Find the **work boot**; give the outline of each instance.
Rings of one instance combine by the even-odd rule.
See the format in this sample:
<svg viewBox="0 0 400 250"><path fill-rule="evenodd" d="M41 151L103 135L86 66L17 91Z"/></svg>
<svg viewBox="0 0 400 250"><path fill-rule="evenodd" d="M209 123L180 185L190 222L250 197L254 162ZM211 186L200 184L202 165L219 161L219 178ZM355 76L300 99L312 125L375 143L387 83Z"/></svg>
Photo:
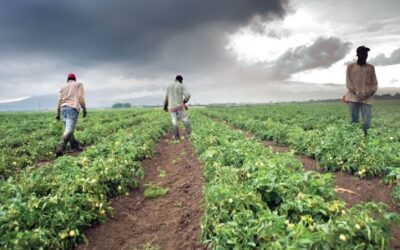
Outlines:
<svg viewBox="0 0 400 250"><path fill-rule="evenodd" d="M172 128L173 128L174 138L175 140L179 140L180 139L179 130L177 125L173 125Z"/></svg>
<svg viewBox="0 0 400 250"><path fill-rule="evenodd" d="M61 140L57 146L56 153L56 157L58 157L63 156L66 146L70 139L72 134L68 134L64 136L63 136Z"/></svg>
<svg viewBox="0 0 400 250"><path fill-rule="evenodd" d="M187 135L187 137L189 137L191 133L191 127L189 122L185 123L184 124Z"/></svg>
<svg viewBox="0 0 400 250"><path fill-rule="evenodd" d="M80 152L84 150L83 149L79 144L79 143L75 138L73 134L72 134L70 139L69 142L72 150L76 152Z"/></svg>
<svg viewBox="0 0 400 250"><path fill-rule="evenodd" d="M64 137L59 143L57 146L56 151L56 157L58 157L63 156L67 142L64 139Z"/></svg>

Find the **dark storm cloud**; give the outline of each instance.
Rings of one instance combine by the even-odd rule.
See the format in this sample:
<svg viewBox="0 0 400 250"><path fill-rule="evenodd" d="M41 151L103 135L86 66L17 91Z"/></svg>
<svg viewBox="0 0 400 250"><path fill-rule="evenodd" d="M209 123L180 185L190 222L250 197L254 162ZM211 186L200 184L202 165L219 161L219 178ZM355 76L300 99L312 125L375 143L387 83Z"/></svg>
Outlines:
<svg viewBox="0 0 400 250"><path fill-rule="evenodd" d="M287 0L203 0L199 1L177 0L120 0L116 1L100 0L73 0L69 1L37 0L33 1L23 0L4 0L0 9L0 87L0 99L55 92L58 88L60 83L64 82L66 73L75 72L82 81L93 83L86 89L111 88L122 88L124 84L132 84L128 81L111 87L109 77L123 76L127 78L168 78L177 72L185 74L207 74L211 69L235 63L234 59L225 48L229 34L252 21L256 17L263 20L284 17L287 6Z"/></svg>
<svg viewBox="0 0 400 250"><path fill-rule="evenodd" d="M342 41L338 38L332 37L327 38L319 37L314 42L314 43L308 46L307 45L299 46L293 49L290 49L277 59L273 66L269 70L275 79L281 79L283 80L288 78L293 74L306 70L321 68L328 68L345 57L350 50L351 43Z"/></svg>
<svg viewBox="0 0 400 250"><path fill-rule="evenodd" d="M44 54L55 57L61 57L79 64L84 64L100 60L140 62L141 63L157 59L164 42L168 41L177 35L208 26L218 27L222 30L229 31L239 25L243 25L255 16L267 17L271 15L284 16L286 1L274 0L203 0L199 1L173 0L152 1L146 0L126 0L114 1L84 0L60 1L40 0L30 1L16 0L3 2L0 14L0 39L2 55L15 55L15 53L23 53L36 56ZM203 49L207 49L209 44L202 42Z"/></svg>
<svg viewBox="0 0 400 250"><path fill-rule="evenodd" d="M389 57L387 57L383 54L380 54L376 56L376 57L369 60L369 64L370 63L376 66L387 66L391 65L400 64L400 48L398 49L393 51Z"/></svg>

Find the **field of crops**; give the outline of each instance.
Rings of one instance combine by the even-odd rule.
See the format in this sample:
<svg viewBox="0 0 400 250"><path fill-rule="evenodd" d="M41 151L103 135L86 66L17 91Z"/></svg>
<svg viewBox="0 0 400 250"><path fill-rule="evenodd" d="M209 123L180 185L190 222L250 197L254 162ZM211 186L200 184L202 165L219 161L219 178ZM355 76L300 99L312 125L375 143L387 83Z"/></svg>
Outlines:
<svg viewBox="0 0 400 250"><path fill-rule="evenodd" d="M56 121L52 113L4 113L0 115L0 133L2 136L0 139L0 148L2 149L0 153L0 180L13 175L28 166L40 161L50 160L55 158L54 149L60 138L60 131L62 131L62 124ZM83 119L77 124L76 135L83 146L91 145L97 142L106 136L115 132L120 129L129 127L139 123L143 120L138 116L144 111L137 110L133 110L128 113L116 111L111 111L95 112L87 119Z"/></svg>
<svg viewBox="0 0 400 250"><path fill-rule="evenodd" d="M79 230L95 221L100 221L105 219L110 209L108 200L112 197L126 193L137 185L142 173L139 161L152 155L153 147L158 139L168 128L169 122L166 116L162 116L160 111L154 111L142 112L134 110L121 112L99 112L81 124L81 132L77 133L77 137L87 143L96 143L77 157L61 157L55 161L41 167L33 167L8 171L13 176L0 183L0 248L13 249L37 249L42 248L49 249L72 248L77 243L83 243L84 237ZM46 122L52 127L59 126L49 119L54 119L54 114L46 113L41 115L39 119L34 119L32 114L28 115L33 124L43 124L38 130L31 131L37 139L36 134L46 134ZM9 143L14 139L24 140L31 132L12 137L11 122L23 118L25 114L13 114L6 124L5 131L10 134ZM58 130L46 146L50 152L63 130ZM28 138L25 152L38 152L36 147L41 148L41 144L31 144ZM19 161L17 155L9 161ZM20 168L25 167L21 163Z"/></svg>
<svg viewBox="0 0 400 250"><path fill-rule="evenodd" d="M189 114L193 131L190 141L203 167L205 208L201 224L203 242L213 249L388 249L390 244L390 223L399 222L398 214L388 213L384 204L370 203L347 207L335 192L333 178L329 172L344 171L362 178L377 176L388 184L398 184L400 177L400 105L395 103L389 104L378 104L373 107L373 120L369 135L365 138L359 125L351 125L348 121L347 107L342 104L317 104L313 103L238 107L192 108ZM117 111L101 111L91 112L87 119L79 119L76 136L87 148L76 157L66 156L56 159L53 150L62 132L61 124L56 122L52 113L0 113L1 150L0 160L0 249L48 249L71 248L86 241L82 231L96 221L105 221L111 213L110 198L125 194L139 185L143 172L139 161L153 156L154 145L170 128L169 116L162 111L150 109L129 109ZM317 160L319 164L328 173L320 173L305 170L301 162L295 158L293 153L301 154ZM262 144L261 140L272 140L279 144L288 146L292 151L288 153L276 153ZM246 137L239 129L249 131L255 138ZM397 188L393 194L394 200L399 197ZM35 165L42 161L49 161L44 165Z"/></svg>
<svg viewBox="0 0 400 250"><path fill-rule="evenodd" d="M353 249L386 248L388 244L388 224L389 215L382 213L384 209L381 205L371 203L355 206L349 209L345 208L344 203L337 198L334 192L332 176L328 174L320 174L313 172L303 172L301 163L289 154L275 154L259 142L246 138L242 133L223 124L219 124L207 118L207 114L215 111L203 110L201 115L193 119L196 133L192 138L193 143L205 168L204 172L207 182L204 195L207 206L202 222L203 234L203 239L217 249L247 249L253 247L257 249ZM227 108L221 114L236 110Z"/></svg>
<svg viewBox="0 0 400 250"><path fill-rule="evenodd" d="M365 137L359 125L349 124L347 106L342 104L300 104L278 105L255 107L231 108L217 108L206 111L208 115L228 122L239 128L250 131L258 138L262 140L272 140L279 144L288 146L295 152L316 159L322 169L330 171L342 171L351 173L362 178L374 176L384 177L385 182L389 184L398 183L400 178L400 105L396 103L381 103L373 106L372 127L369 131L369 135ZM400 193L400 188L396 188L393 198L398 201Z"/></svg>

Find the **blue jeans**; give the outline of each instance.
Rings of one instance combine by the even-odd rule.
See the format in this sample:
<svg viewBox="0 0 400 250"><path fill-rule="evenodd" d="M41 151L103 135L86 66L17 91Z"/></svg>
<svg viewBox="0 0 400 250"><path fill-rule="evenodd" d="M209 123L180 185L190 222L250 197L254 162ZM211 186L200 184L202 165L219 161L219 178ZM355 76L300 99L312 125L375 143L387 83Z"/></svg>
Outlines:
<svg viewBox="0 0 400 250"><path fill-rule="evenodd" d="M363 130L366 132L370 127L371 123L371 105L360 102L349 102L349 106L350 118L352 123L358 123L359 121L359 113L361 112Z"/></svg>
<svg viewBox="0 0 400 250"><path fill-rule="evenodd" d="M72 134L73 134L77 121L79 113L77 110L71 107L67 106L63 106L62 108L61 106L61 115L63 123L64 131L64 132L63 136L66 137Z"/></svg>
<svg viewBox="0 0 400 250"><path fill-rule="evenodd" d="M178 123L177 125L178 119L181 119L184 124L187 135L190 135L191 133L191 128L188 117L185 111L181 110L183 111L170 112L172 122L172 126L175 138L175 139L179 139L180 138L179 134Z"/></svg>
<svg viewBox="0 0 400 250"><path fill-rule="evenodd" d="M177 123L178 119L181 119L184 124L188 123L189 121L188 122L188 117L185 111L177 111L175 112L170 112L171 116L171 119L173 126L177 126Z"/></svg>

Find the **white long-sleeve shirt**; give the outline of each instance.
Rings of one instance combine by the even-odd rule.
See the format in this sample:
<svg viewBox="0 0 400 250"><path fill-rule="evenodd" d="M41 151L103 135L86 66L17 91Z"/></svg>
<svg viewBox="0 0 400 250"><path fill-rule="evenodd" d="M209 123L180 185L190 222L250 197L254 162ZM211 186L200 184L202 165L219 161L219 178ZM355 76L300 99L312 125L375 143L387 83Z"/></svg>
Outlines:
<svg viewBox="0 0 400 250"><path fill-rule="evenodd" d="M174 83L168 86L166 93L165 99L168 103L168 110L172 112L181 111L179 110L184 110L184 103L183 103L185 99L187 100L189 99L191 95L183 84L178 82L174 82Z"/></svg>
<svg viewBox="0 0 400 250"><path fill-rule="evenodd" d="M83 84L72 80L70 80L60 89L58 98L59 106L68 106L74 108L79 112L80 111L80 107L85 107L84 93Z"/></svg>

